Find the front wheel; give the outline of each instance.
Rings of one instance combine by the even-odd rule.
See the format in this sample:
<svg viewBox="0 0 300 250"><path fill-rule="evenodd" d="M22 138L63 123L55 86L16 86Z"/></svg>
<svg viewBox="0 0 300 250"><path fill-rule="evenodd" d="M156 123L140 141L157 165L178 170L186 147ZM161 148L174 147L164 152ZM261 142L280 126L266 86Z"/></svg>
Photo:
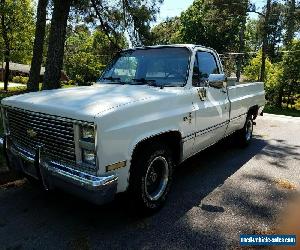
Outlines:
<svg viewBox="0 0 300 250"><path fill-rule="evenodd" d="M244 127L240 130L239 130L237 134L239 142L242 147L245 147L249 145L251 141L253 134L253 120L252 115L248 115L246 119L246 121Z"/></svg>
<svg viewBox="0 0 300 250"><path fill-rule="evenodd" d="M169 193L172 181L173 173L173 163L170 151L166 146L154 143L142 149L133 161L130 172L129 189L130 194L133 199L135 204L143 214L151 214L161 208Z"/></svg>

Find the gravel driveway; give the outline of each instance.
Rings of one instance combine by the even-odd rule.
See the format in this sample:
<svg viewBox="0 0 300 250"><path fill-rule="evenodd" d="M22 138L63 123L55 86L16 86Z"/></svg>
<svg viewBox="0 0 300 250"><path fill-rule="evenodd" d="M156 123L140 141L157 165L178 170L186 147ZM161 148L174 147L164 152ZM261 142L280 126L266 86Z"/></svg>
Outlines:
<svg viewBox="0 0 300 250"><path fill-rule="evenodd" d="M238 249L239 235L243 233L270 232L276 227L278 216L282 211L296 191L292 190L295 184L299 189L300 181L300 119L266 114L258 118L253 142L247 149L240 149L234 145L232 138L227 139L187 161L177 170L173 190L164 208L152 217L142 219L132 214L124 196L119 197L113 202L107 205L99 207L68 195L57 192L47 196L41 191L25 182L18 182L15 186L5 187L0 187L0 249L113 249L117 248L128 249Z"/></svg>

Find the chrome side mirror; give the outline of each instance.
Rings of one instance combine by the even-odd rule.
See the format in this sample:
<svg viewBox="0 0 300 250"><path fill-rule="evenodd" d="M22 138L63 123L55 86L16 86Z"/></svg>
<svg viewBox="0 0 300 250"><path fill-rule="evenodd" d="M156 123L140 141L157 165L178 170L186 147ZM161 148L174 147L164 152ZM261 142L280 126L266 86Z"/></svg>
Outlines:
<svg viewBox="0 0 300 250"><path fill-rule="evenodd" d="M210 86L216 88L222 88L226 86L226 84L224 84L227 80L225 74L210 74L208 80L209 87Z"/></svg>

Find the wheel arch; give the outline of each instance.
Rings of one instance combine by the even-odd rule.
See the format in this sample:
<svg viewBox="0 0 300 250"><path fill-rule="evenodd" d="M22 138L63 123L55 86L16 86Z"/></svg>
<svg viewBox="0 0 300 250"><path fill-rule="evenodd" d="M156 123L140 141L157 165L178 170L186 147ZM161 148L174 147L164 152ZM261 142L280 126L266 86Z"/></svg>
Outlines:
<svg viewBox="0 0 300 250"><path fill-rule="evenodd" d="M133 148L130 159L131 163L136 156L143 148L152 143L163 143L169 147L172 153L175 165L179 164L181 162L182 158L182 136L180 132L180 131L175 130L173 131L167 131L152 135L139 140L135 145Z"/></svg>
<svg viewBox="0 0 300 250"><path fill-rule="evenodd" d="M253 116L253 120L254 120L256 119L258 115L259 107L258 105L253 105L255 106L250 107L247 113L247 115L251 115Z"/></svg>

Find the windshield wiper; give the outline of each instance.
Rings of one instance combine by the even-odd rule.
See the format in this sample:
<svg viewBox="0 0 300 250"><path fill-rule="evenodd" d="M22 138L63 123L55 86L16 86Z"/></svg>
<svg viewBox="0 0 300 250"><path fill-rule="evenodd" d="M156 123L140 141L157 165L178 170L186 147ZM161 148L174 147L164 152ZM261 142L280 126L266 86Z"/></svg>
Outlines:
<svg viewBox="0 0 300 250"><path fill-rule="evenodd" d="M176 87L185 86L182 84L183 85L171 84L173 83L165 84L161 84L156 82L156 80L150 79L141 78L139 79L132 79L132 81L137 83L138 84L146 84L150 86L158 87L162 88L167 87Z"/></svg>
<svg viewBox="0 0 300 250"><path fill-rule="evenodd" d="M114 77L104 77L101 79L105 80L109 80L110 82L110 84L119 84L124 85L125 83L126 82L122 82L121 79L122 78Z"/></svg>
<svg viewBox="0 0 300 250"><path fill-rule="evenodd" d="M157 81L154 80L142 78L138 78L140 79L132 79L132 81L144 84L154 83Z"/></svg>
<svg viewBox="0 0 300 250"><path fill-rule="evenodd" d="M115 77L109 76L111 77L103 77L104 80L119 81L121 80L121 78Z"/></svg>

